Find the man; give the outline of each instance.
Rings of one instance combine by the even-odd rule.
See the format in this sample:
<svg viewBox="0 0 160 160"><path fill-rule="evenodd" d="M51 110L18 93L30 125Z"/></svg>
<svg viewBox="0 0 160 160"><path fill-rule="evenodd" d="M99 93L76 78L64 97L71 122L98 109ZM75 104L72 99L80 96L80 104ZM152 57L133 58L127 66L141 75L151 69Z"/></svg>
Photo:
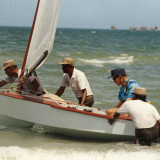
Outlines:
<svg viewBox="0 0 160 160"><path fill-rule="evenodd" d="M9 60L5 62L4 61L4 65L2 69L3 70L4 70L8 77L0 82L0 87L1 87L9 83L19 82L19 78L21 73L21 69L18 69L17 65L15 64L14 60ZM36 77L33 74L27 78L24 82L23 84L23 88L22 91L25 92L37 95L39 96L45 93L44 89L41 87Z"/></svg>
<svg viewBox="0 0 160 160"><path fill-rule="evenodd" d="M141 87L137 87L134 89L133 100L125 102L115 113L112 118L107 121L112 125L115 121L117 117L118 118L120 114L126 114L126 113L130 115L136 127L136 135L138 139L140 144L143 145L151 146L151 142L159 137L159 127L156 123L160 124L160 116L155 107L152 105L148 103L146 103L146 89Z"/></svg>
<svg viewBox="0 0 160 160"><path fill-rule="evenodd" d="M59 64L62 64L62 69L64 73L63 78L62 84L58 90L57 90L56 94L57 96L61 96L63 93L66 87L71 86L73 91L74 92L76 96L79 101L79 104L83 106L84 105L91 107L93 107L92 106L94 102L94 97L87 79L85 75L82 71L79 70L74 67L74 60L72 58L68 57L66 58L64 58L62 62L59 62Z"/></svg>
<svg viewBox="0 0 160 160"><path fill-rule="evenodd" d="M114 82L114 84L115 82L117 86L120 86L121 85L118 98L119 100L119 102L117 106L115 107L117 108L112 108L107 110L106 113L109 115L113 115L114 113L125 101L130 100L133 98L132 92L133 93L135 87L141 87L141 85L134 80L129 80L131 79L127 76L124 68L119 68L117 69L111 70L111 76L107 78L111 78L112 77Z"/></svg>

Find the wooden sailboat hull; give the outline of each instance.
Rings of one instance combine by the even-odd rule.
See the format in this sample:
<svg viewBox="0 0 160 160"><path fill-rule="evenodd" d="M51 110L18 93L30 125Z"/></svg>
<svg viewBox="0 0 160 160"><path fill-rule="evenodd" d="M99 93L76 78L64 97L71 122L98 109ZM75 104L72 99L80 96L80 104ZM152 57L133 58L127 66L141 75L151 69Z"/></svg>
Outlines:
<svg viewBox="0 0 160 160"><path fill-rule="evenodd" d="M76 105L72 105L65 106L61 105L61 102L58 104L50 99L31 96L23 96L16 93L12 93L0 92L0 99L1 103L0 108L0 115L6 118L6 120L11 118L18 122L25 122L29 124L35 124L35 123L43 125L48 132L52 132L67 135L74 137L85 138L95 139L118 140L125 140L133 139L135 132L135 128L133 122L129 120L118 119L114 125L109 125L104 111L92 108L92 112L88 107L84 107ZM0 124L4 125L4 120ZM16 123L13 125L16 126Z"/></svg>

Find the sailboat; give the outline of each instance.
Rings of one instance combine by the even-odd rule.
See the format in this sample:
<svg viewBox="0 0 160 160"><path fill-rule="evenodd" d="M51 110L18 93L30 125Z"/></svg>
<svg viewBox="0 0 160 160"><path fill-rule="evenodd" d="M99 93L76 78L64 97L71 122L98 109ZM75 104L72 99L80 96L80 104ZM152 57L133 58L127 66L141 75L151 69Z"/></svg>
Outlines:
<svg viewBox="0 0 160 160"><path fill-rule="evenodd" d="M81 106L78 104L66 101L55 96L55 95L51 97L50 95L43 97L20 92L16 90L10 89L0 91L0 124L4 126L13 127L26 126L37 124L44 126L48 132L57 133L74 137L82 138L99 139L112 140L133 139L135 132L135 127L133 123L130 118L126 117L120 116L114 125L109 125L105 111L101 109L86 107L88 106ZM22 67L21 78L25 77L24 76L24 72L30 73L42 66L45 61L51 52L53 47L54 39L57 26L60 4L60 0L38 0L35 14L31 31Z"/></svg>

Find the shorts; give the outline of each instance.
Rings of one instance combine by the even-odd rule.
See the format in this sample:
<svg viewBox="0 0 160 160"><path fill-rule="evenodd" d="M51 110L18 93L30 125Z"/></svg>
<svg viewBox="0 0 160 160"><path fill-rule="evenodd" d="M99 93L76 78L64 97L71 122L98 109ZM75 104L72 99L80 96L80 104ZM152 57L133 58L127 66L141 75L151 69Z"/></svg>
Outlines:
<svg viewBox="0 0 160 160"><path fill-rule="evenodd" d="M90 95L86 97L84 104L85 105L89 107L93 107L92 106L94 103L94 96L92 95ZM82 98L83 97L78 97L79 103L80 104L81 104Z"/></svg>

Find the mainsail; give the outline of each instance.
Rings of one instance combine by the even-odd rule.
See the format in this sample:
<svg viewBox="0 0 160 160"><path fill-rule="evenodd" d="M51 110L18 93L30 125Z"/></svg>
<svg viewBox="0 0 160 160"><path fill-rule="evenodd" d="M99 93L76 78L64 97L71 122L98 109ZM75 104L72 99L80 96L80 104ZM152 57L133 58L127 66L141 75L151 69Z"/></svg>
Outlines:
<svg viewBox="0 0 160 160"><path fill-rule="evenodd" d="M23 63L24 68L23 71L25 69L30 70L36 64L46 51L49 53L51 53L53 46L55 35L57 24L59 12L60 4L60 0L38 0L37 8L35 17L32 28L32 33L28 47L28 51L26 51L26 58L24 61L24 65ZM41 62L42 65L46 58Z"/></svg>

